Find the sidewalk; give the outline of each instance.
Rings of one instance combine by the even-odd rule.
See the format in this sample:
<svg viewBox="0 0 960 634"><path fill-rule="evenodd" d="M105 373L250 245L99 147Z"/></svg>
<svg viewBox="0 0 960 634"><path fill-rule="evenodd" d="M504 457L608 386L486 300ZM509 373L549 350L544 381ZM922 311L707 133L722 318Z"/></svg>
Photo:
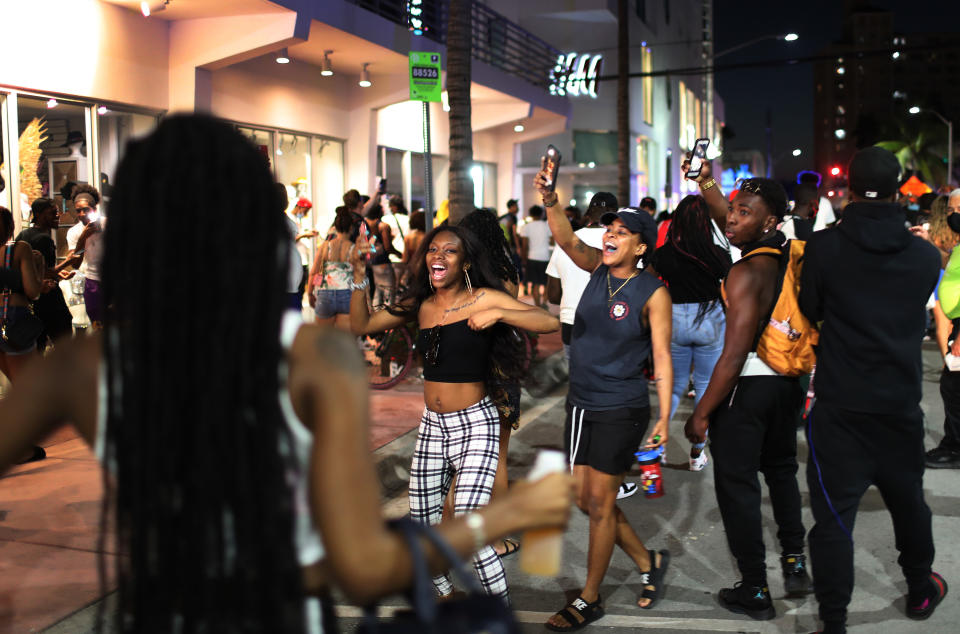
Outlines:
<svg viewBox="0 0 960 634"><path fill-rule="evenodd" d="M47 460L16 467L0 478L0 632L38 632L55 625L56 632L86 632L93 617L92 610L77 614L95 603L114 587L111 578L102 588L97 570L99 553L103 552L107 571L112 574L116 547L111 534L102 548L99 543L102 500L102 472L91 450L72 427L67 426L54 433L42 443L48 454ZM375 452L417 427L423 410L422 384L415 379L409 379L391 390L370 392L370 449ZM405 487L404 471L409 465L411 448L388 452L390 460L380 460L379 468L384 482L396 481ZM540 359L561 350L559 333L541 336L538 347Z"/></svg>

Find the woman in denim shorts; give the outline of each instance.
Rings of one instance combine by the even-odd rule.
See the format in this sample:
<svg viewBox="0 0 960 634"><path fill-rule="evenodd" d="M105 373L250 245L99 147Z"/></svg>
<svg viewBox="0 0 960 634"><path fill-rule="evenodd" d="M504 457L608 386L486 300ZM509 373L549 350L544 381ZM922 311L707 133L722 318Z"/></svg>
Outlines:
<svg viewBox="0 0 960 634"><path fill-rule="evenodd" d="M13 241L14 229L13 216L8 209L0 206L0 250L0 327L13 325L31 313L30 303L40 297L45 266L42 255L33 251L29 244L23 241ZM25 363L36 354L36 339L17 345L7 341L0 334L0 371L12 384ZM45 453L41 447L34 447L31 453L26 454L21 462L44 459Z"/></svg>
<svg viewBox="0 0 960 634"><path fill-rule="evenodd" d="M336 236L327 240L321 245L310 272L307 291L310 303L314 309L319 324L334 325L338 328L346 331L350 331L350 282L353 276L353 266L349 262L355 246L349 237L354 221L353 216L346 206L337 207L337 213L334 225Z"/></svg>

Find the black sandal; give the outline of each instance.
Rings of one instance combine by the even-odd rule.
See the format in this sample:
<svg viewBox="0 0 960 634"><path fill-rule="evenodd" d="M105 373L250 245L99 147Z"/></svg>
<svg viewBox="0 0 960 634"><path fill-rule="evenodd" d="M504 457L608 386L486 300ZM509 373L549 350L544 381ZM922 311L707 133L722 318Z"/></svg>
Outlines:
<svg viewBox="0 0 960 634"><path fill-rule="evenodd" d="M643 609L649 609L653 608L662 596L664 591L664 577L670 561L670 553L666 550L659 551L661 559L659 566L657 565L656 560L657 551L648 550L651 563L651 569L641 574L641 580L644 588L640 598L651 600L648 604L643 606L637 605ZM653 589L648 588L645 586L653 586Z"/></svg>
<svg viewBox="0 0 960 634"><path fill-rule="evenodd" d="M591 623L603 617L605 613L602 604L602 598L598 595L597 600L592 603L587 603L582 597L578 597L555 615L561 617L568 623L569 627L564 628L545 622L545 626L548 630L558 632L570 632L579 630Z"/></svg>
<svg viewBox="0 0 960 634"><path fill-rule="evenodd" d="M497 553L500 558L505 558L517 552L520 548L520 543L513 539L509 538L505 538L501 540L504 548L504 553Z"/></svg>

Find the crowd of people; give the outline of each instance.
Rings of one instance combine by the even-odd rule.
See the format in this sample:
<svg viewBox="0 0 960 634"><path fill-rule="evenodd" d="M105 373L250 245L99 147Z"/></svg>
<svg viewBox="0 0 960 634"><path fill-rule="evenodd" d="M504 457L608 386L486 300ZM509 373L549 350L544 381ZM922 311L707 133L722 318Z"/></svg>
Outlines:
<svg viewBox="0 0 960 634"><path fill-rule="evenodd" d="M576 631L605 615L600 591L616 544L632 559L642 580L637 607L652 610L664 594L671 553L645 544L637 529L656 540L652 524L633 527L617 502L637 491L626 479L638 451L664 451L679 404L692 388L695 409L683 425L691 472L713 465L717 505L740 580L717 594L721 606L759 620L776 616L767 581L759 474L770 489L785 590L789 596L816 595L824 632L844 632L853 585L852 527L863 491L876 484L891 514L907 588L906 616L927 619L947 593L946 581L935 571L931 513L923 498L923 468L960 466L960 387L948 363L940 381L947 414L943 442L924 456L921 399L921 345L931 305L940 353L960 357L959 324L933 293L960 235L960 190L932 203L929 217L918 215L913 230L895 195L901 169L894 155L875 147L859 151L849 167L851 199L836 227L827 228L816 186L797 185L792 206L781 184L765 178L745 179L728 199L705 164L696 179L700 191L659 217L655 200L624 208L608 191L595 194L585 212L561 207L544 168L533 181L540 198L522 223L514 199L502 217L484 208L426 231L424 211L407 212L401 197L347 191L325 236L303 223L312 205L272 181L262 155L228 125L205 115L167 117L150 136L130 143L118 170L105 224L96 188L79 184L71 198L79 220L60 264L51 237L61 211L49 198L33 201L33 226L15 238L12 214L0 208L3 303L0 369L14 385L0 404L0 468L43 456L38 440L65 421L74 424L105 467L104 512L112 506L119 551L117 628L121 631L336 631L329 593L334 587L362 606L409 586L419 561L381 512L378 481L367 443L366 369L358 348L366 336L412 323L423 368L423 409L410 469L410 518L435 529L461 556L470 557L483 590L509 604L509 584L501 559L523 546L510 537L524 530L565 526L572 505L590 521L585 578L577 596L545 623L550 631ZM506 458L526 370L521 331L547 333L559 330L571 373L561 437L570 472L507 484ZM817 328L815 404L803 413L804 373L784 371L763 352L767 331L795 328L772 320L772 310L790 290L803 318ZM81 270L91 335L70 338L69 312L56 282ZM808 534L801 520L796 431L804 424L809 452L806 473L815 524ZM439 598L455 596L443 555L426 539L421 545ZM796 285L783 283L795 244L805 244ZM230 262L231 276L202 275L212 261ZM191 318L170 322L163 314L172 306L184 307ZM303 323L304 297L315 312L314 324ZM151 241L135 240L149 227Z"/></svg>

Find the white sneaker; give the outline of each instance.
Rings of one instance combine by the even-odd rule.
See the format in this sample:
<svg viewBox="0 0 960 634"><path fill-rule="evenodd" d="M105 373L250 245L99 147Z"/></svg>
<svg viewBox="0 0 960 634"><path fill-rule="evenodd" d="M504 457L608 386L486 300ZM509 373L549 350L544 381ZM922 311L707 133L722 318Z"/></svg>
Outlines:
<svg viewBox="0 0 960 634"><path fill-rule="evenodd" d="M689 459L689 471L702 471L708 463L708 458L707 453L705 449L703 449L698 457Z"/></svg>
<svg viewBox="0 0 960 634"><path fill-rule="evenodd" d="M620 486L617 496L618 500L624 499L630 497L636 493L638 489L638 485L634 483L624 481Z"/></svg>

